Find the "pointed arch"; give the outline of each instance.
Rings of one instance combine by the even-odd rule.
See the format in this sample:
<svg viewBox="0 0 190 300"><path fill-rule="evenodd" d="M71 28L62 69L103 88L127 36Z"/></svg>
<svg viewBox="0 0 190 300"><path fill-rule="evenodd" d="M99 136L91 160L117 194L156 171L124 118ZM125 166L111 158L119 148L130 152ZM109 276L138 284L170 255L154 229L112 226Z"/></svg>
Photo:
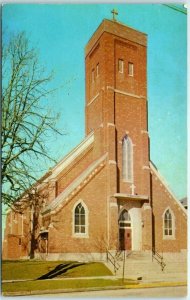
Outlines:
<svg viewBox="0 0 190 300"><path fill-rule="evenodd" d="M85 203L81 200L80 200L76 202L73 208L73 235L76 237L87 237L88 235L88 209Z"/></svg>
<svg viewBox="0 0 190 300"><path fill-rule="evenodd" d="M170 207L167 207L164 212L162 216L163 220L163 238L166 239L171 239L175 238L175 216L173 212Z"/></svg>
<svg viewBox="0 0 190 300"><path fill-rule="evenodd" d="M122 143L122 175L123 181L130 182L134 181L133 180L133 145L131 140L127 135L123 138Z"/></svg>
<svg viewBox="0 0 190 300"><path fill-rule="evenodd" d="M131 227L131 217L129 211L125 209L123 209L120 214L119 217L119 227L122 228Z"/></svg>

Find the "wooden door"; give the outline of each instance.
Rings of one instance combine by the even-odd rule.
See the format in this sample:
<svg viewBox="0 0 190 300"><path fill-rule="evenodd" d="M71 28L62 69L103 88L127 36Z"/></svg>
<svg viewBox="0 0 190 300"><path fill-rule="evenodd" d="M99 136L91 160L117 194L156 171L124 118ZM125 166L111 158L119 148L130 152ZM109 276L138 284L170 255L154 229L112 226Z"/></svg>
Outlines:
<svg viewBox="0 0 190 300"><path fill-rule="evenodd" d="M120 249L121 250L131 250L132 240L131 229L129 228L120 228L119 233Z"/></svg>

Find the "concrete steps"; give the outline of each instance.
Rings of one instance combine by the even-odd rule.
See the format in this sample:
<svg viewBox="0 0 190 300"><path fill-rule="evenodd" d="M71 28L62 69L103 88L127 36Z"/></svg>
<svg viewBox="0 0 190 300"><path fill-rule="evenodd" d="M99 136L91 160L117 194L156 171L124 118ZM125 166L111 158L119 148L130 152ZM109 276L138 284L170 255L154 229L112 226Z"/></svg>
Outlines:
<svg viewBox="0 0 190 300"><path fill-rule="evenodd" d="M140 252L134 251L136 252L127 253L126 257L125 262L124 272L125 278L133 279L137 280L139 278L143 281L187 281L187 263L185 260L181 261L174 260L172 261L168 259L164 259L164 262L166 265L163 271L162 271L161 267L156 260L152 260L152 256L150 252ZM116 271L116 277L123 277L123 254L117 257L117 261L121 267ZM105 264L114 274L114 266L109 262Z"/></svg>

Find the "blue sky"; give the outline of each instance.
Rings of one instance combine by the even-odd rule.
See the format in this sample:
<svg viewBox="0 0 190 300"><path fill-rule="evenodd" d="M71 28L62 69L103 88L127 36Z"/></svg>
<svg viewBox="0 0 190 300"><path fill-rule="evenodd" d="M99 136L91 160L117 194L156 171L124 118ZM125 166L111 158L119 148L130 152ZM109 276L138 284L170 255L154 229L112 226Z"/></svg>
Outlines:
<svg viewBox="0 0 190 300"><path fill-rule="evenodd" d="M165 178L173 192L180 198L186 196L187 150L187 130L186 126L187 96L187 37L187 16L166 6L159 4L113 4L60 4L54 5L46 4L9 4L3 6L3 28L6 28L6 32L16 33L21 31L25 31L33 47L37 48L41 63L49 70L54 70L54 78L49 87L60 87L51 98L47 100L46 106L51 110L62 113L57 127L64 130L67 134L58 138L52 137L48 144L49 152L59 160L84 138L84 115L85 95L84 48L89 39L104 18L113 18L110 12L115 6L119 12L118 20L133 28L148 34L148 64L147 68L148 82L149 130L151 144L151 159Z"/></svg>

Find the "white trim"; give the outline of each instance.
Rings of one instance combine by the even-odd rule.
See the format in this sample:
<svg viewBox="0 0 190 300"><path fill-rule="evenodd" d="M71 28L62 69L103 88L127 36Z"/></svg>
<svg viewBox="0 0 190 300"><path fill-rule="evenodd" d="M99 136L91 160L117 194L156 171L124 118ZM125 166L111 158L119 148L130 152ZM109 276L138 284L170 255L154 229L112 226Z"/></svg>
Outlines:
<svg viewBox="0 0 190 300"><path fill-rule="evenodd" d="M113 87L109 86L107 86L107 90L111 90L117 93L133 97L140 99L145 99L147 98L141 95L132 94L121 90L115 89Z"/></svg>
<svg viewBox="0 0 190 300"><path fill-rule="evenodd" d="M175 226L176 222L175 220L175 216L172 209L168 206L164 211L162 215L162 225L163 239L166 240L174 240L175 238L176 227ZM171 237L170 235L165 235L165 226L164 222L165 218L165 214L168 209L171 214L172 218L172 233Z"/></svg>
<svg viewBox="0 0 190 300"><path fill-rule="evenodd" d="M110 202L110 207L116 207L117 208L118 207L117 203L114 202Z"/></svg>
<svg viewBox="0 0 190 300"><path fill-rule="evenodd" d="M149 166L145 166L145 165L141 168L144 170L150 170L150 167Z"/></svg>
<svg viewBox="0 0 190 300"><path fill-rule="evenodd" d="M61 208L63 203L64 203L68 200L68 196L84 181L85 181L86 177L90 176L91 172L93 172L100 164L100 167L103 167L104 165L102 162L106 159L107 155L107 153L104 155L99 159L94 162L84 171L62 192L51 202L45 207L43 208L42 213L43 215L51 210L53 214L53 210L57 211Z"/></svg>
<svg viewBox="0 0 190 300"><path fill-rule="evenodd" d="M79 199L74 205L72 211L72 237L77 238L89 238L89 211L87 206L83 200L81 199ZM77 206L80 202L81 203L85 210L85 233L75 233L75 210Z"/></svg>
<svg viewBox="0 0 190 300"><path fill-rule="evenodd" d="M111 126L115 127L115 124L111 123L107 123L107 127Z"/></svg>
<svg viewBox="0 0 190 300"><path fill-rule="evenodd" d="M107 161L109 162L107 163L116 165L117 164L116 161L112 160Z"/></svg>
<svg viewBox="0 0 190 300"><path fill-rule="evenodd" d="M187 211L183 206L180 201L178 201L176 197L170 189L168 185L159 172L156 170L151 161L150 162L150 167L158 178L162 183L165 188L172 197L176 202L176 203L182 210L185 214L187 217ZM157 180L156 176L155 179Z"/></svg>
<svg viewBox="0 0 190 300"><path fill-rule="evenodd" d="M99 94L99 92L97 95L93 97L87 105L88 106L93 103L96 99L97 97L98 99Z"/></svg>
<svg viewBox="0 0 190 300"><path fill-rule="evenodd" d="M143 134L145 134L149 135L148 131L144 130L141 130L142 135Z"/></svg>
<svg viewBox="0 0 190 300"><path fill-rule="evenodd" d="M52 179L58 175L64 169L75 159L89 146L94 142L94 132L92 132L76 147L61 160L52 170L52 175L49 176L46 180L46 182L51 179Z"/></svg>
<svg viewBox="0 0 190 300"><path fill-rule="evenodd" d="M124 198L132 200L144 200L142 201L146 200L149 200L149 197L146 195L134 195L123 193L115 193L113 196L116 198Z"/></svg>

